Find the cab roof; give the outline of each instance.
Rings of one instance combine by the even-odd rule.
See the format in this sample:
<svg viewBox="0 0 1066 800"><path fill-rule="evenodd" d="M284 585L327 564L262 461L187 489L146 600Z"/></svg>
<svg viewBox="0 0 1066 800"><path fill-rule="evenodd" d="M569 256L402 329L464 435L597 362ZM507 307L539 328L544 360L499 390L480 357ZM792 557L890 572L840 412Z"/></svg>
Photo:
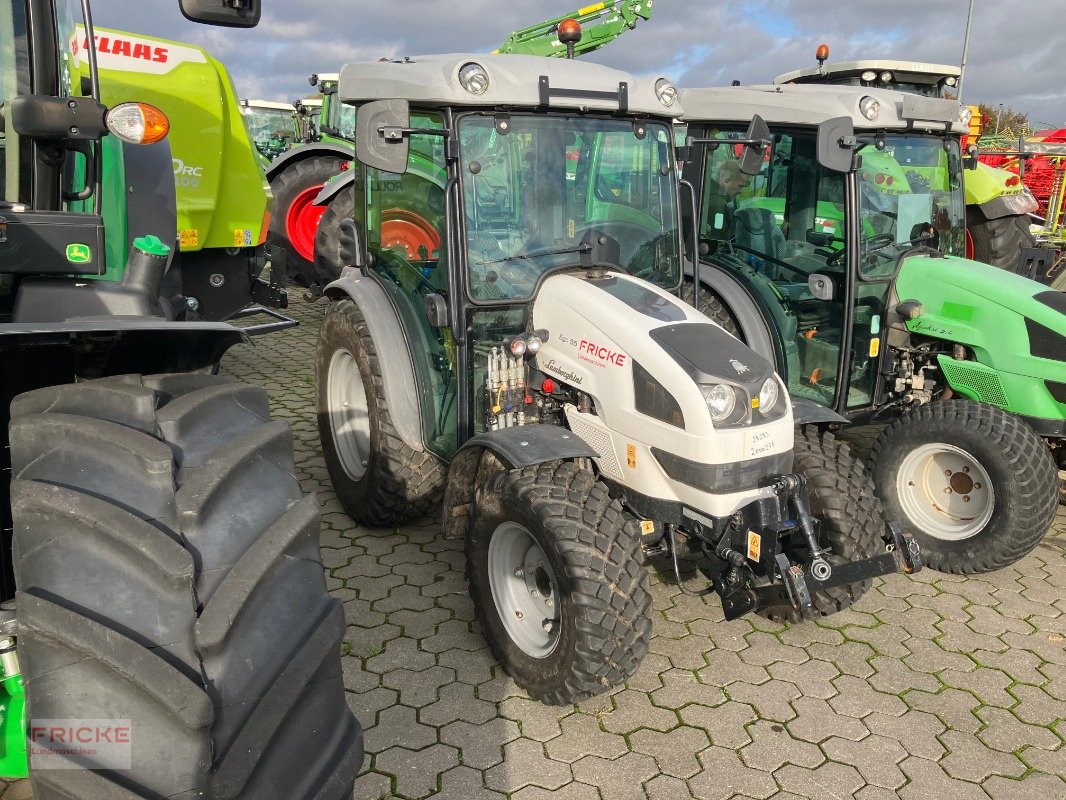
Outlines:
<svg viewBox="0 0 1066 800"><path fill-rule="evenodd" d="M643 77L584 61L511 54L459 54L419 56L404 60L354 63L346 65L340 73L339 94L344 102L357 103L388 99L407 99L414 106L452 106L541 108L544 89L548 94L547 108L616 112L620 109L620 95L630 113L671 118L681 113L681 104L676 98L669 108L658 100L654 86L661 76ZM470 93L459 82L459 69L470 63L481 64L489 77L489 86L481 95Z"/></svg>
<svg viewBox="0 0 1066 800"><path fill-rule="evenodd" d="M957 101L932 98L892 90L835 85L769 85L684 89L680 96L685 110L681 118L686 122L707 121L748 123L756 113L771 125L816 125L833 118L850 117L856 130L891 130L950 131L961 135L967 131L960 118L962 107ZM874 120L867 119L859 110L860 99L870 95L879 101L880 109Z"/></svg>
<svg viewBox="0 0 1066 800"><path fill-rule="evenodd" d="M792 71L773 78L774 85L839 77L860 77L863 72L870 71L880 72L889 70L897 81L917 83L935 83L947 77L961 77L960 66L910 61L869 59L848 62L830 63L814 67Z"/></svg>
<svg viewBox="0 0 1066 800"><path fill-rule="evenodd" d="M242 106L254 108L262 108L276 110L284 110L290 112L294 110L292 103L286 103L274 101L250 99L246 99L241 101Z"/></svg>

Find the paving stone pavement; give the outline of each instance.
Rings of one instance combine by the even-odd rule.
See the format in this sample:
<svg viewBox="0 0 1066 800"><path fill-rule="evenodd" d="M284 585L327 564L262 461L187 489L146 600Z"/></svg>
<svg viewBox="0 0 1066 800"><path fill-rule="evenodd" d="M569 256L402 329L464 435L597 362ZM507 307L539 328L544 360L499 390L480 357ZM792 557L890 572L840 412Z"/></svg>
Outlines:
<svg viewBox="0 0 1066 800"><path fill-rule="evenodd" d="M854 608L815 624L778 625L752 615L726 624L718 600L692 598L652 569L655 635L643 666L626 686L573 707L548 707L530 701L495 664L480 634L466 586L461 541L443 539L435 519L389 531L361 529L339 508L319 448L314 408L314 344L324 307L295 301L300 327L230 351L222 365L225 373L269 389L275 416L290 423L295 436L298 476L305 490L316 493L323 510L322 556L331 592L345 605L349 627L342 650L348 701L365 728L367 757L353 796L359 800L479 800L484 797L523 800L728 800L778 798L914 798L918 800L1057 800L1066 797L1066 518L1061 512L1051 535L1025 560L996 574L965 578L931 572L879 580ZM24 781L4 792L3 799L30 797Z"/></svg>

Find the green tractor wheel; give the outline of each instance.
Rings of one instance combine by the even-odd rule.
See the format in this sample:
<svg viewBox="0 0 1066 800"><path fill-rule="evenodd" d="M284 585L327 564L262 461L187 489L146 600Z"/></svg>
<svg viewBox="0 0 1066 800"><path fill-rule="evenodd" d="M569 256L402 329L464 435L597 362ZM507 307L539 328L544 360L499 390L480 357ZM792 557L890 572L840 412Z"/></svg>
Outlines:
<svg viewBox="0 0 1066 800"><path fill-rule="evenodd" d="M935 570L959 574L973 574L1001 569L1021 559L1035 547L1051 526L1057 506L1059 481L1056 466L1044 442L1018 417L993 406L965 400L946 400L911 408L883 430L870 455L874 483L883 501L888 518L899 520L919 541L924 562Z"/></svg>

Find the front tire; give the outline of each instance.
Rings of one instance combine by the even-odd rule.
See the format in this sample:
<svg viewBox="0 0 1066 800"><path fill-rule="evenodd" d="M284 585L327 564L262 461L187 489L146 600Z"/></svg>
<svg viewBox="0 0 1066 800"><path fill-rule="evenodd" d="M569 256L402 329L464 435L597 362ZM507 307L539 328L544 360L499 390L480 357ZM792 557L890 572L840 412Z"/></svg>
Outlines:
<svg viewBox="0 0 1066 800"><path fill-rule="evenodd" d="M113 378L35 390L13 400L11 421L13 556L17 586L18 644L30 719L130 720L131 765L116 772L98 768L95 755L67 755L68 769L36 769L32 754L30 778L36 798L116 798L348 798L363 756L361 732L345 701L338 647L346 626L340 602L328 596L319 551L319 512L313 496L303 494L295 478L291 430L282 422L271 422L263 390L206 374Z"/></svg>
<svg viewBox="0 0 1066 800"><path fill-rule="evenodd" d="M820 520L819 532L822 544L830 549L829 563L834 565L872 557L883 544L885 519L872 482L861 461L853 457L847 444L830 433L809 425L796 428L794 470L805 477L812 514ZM790 605L775 606L760 610L760 614L776 621L799 622L803 620L826 617L850 607L870 588L873 580L866 580L813 593L811 608L796 609Z"/></svg>
<svg viewBox="0 0 1066 800"><path fill-rule="evenodd" d="M873 478L890 517L907 524L920 544L924 563L936 570L959 574L976 574L1000 569L1018 561L1035 547L1052 525L1057 503L1059 481L1054 461L1042 440L1019 418L996 407L967 400L949 400L910 408L882 432L871 453Z"/></svg>
<svg viewBox="0 0 1066 800"><path fill-rule="evenodd" d="M1012 271L1018 266L1021 249L1035 246L1035 240L1029 230L1029 215L1010 215L990 220L977 208L967 207L967 233L973 260L979 261Z"/></svg>
<svg viewBox="0 0 1066 800"><path fill-rule="evenodd" d="M414 449L404 443L394 426L385 398L381 364L374 341L362 312L352 300L345 299L332 304L321 329L316 350L316 403L321 445L333 486L344 510L360 524L372 527L390 527L421 517L434 510L440 503L446 476L445 466L431 453Z"/></svg>
<svg viewBox="0 0 1066 800"><path fill-rule="evenodd" d="M467 569L470 591L485 636L495 656L508 675L534 699L552 705L575 703L621 684L636 671L647 652L651 628L651 599L636 524L592 473L571 462L552 462L498 473L478 489L466 542Z"/></svg>
<svg viewBox="0 0 1066 800"><path fill-rule="evenodd" d="M710 288L703 286L700 293L700 302L698 311L708 317L733 336L744 342L738 321L732 312ZM693 281L686 279L682 289L682 299L690 305L694 305L695 294Z"/></svg>

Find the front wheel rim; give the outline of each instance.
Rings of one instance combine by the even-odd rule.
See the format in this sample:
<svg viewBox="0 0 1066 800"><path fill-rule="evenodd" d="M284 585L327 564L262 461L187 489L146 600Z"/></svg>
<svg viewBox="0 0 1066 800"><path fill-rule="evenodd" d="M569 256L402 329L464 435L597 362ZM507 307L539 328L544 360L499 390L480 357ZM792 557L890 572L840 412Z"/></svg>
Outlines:
<svg viewBox="0 0 1066 800"><path fill-rule="evenodd" d="M989 523L995 507L995 492L987 471L973 455L962 449L946 443L931 443L914 448L903 460L896 476L897 494L904 512L915 525L932 537L946 541L961 541L977 535Z"/></svg>
<svg viewBox="0 0 1066 800"><path fill-rule="evenodd" d="M525 527L517 522L504 522L497 526L490 539L488 550L488 578L494 604L509 637L523 652L534 658L545 658L555 650L560 637L561 621L559 596L554 573L543 550Z"/></svg>
<svg viewBox="0 0 1066 800"><path fill-rule="evenodd" d="M370 454L370 427L367 396L363 379L357 361L348 350L337 350L331 358L327 374L326 396L328 407L327 411L334 448L341 466L349 478L354 481L362 479L366 472Z"/></svg>

